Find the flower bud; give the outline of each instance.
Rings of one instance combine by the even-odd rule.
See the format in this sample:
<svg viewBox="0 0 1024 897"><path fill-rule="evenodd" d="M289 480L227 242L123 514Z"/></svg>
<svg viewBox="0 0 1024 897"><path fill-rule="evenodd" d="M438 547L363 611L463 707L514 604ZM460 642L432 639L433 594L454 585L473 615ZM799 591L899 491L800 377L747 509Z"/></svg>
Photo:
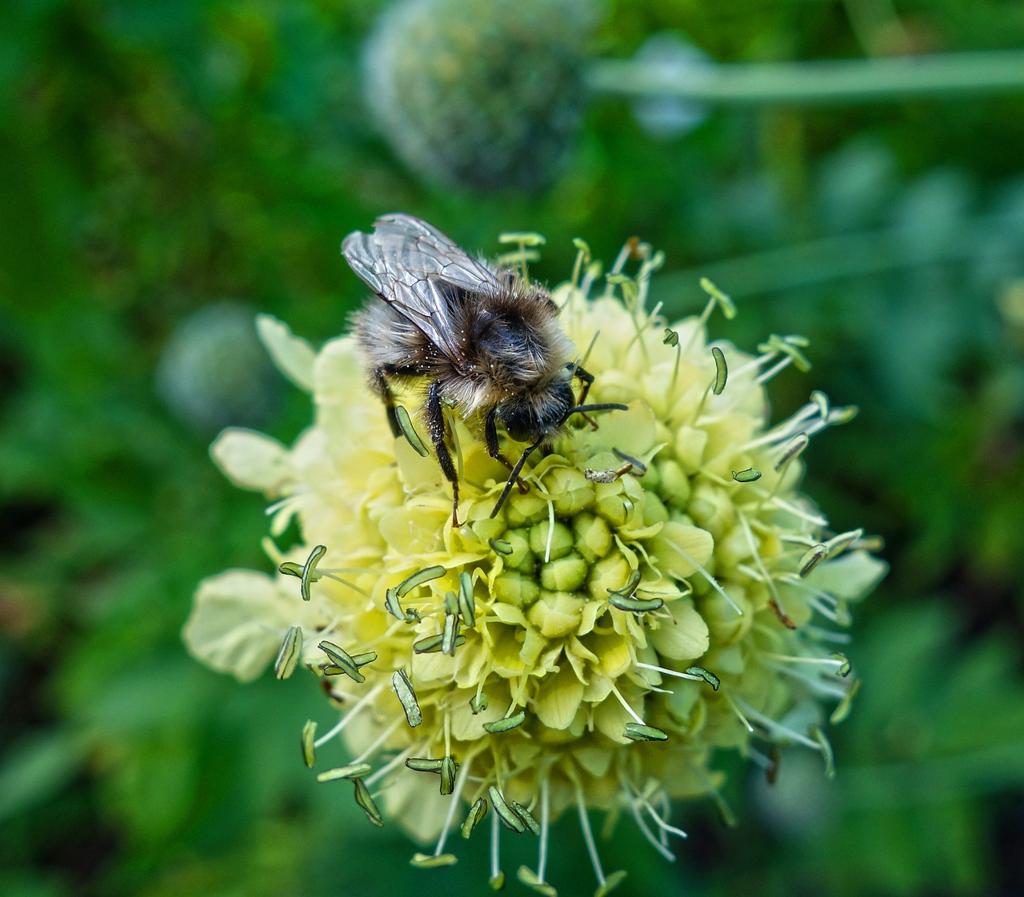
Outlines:
<svg viewBox="0 0 1024 897"><path fill-rule="evenodd" d="M546 488L554 503L556 514L564 518L569 518L591 506L594 500L593 486L582 472L575 468L559 467L548 472L544 479Z"/></svg>
<svg viewBox="0 0 1024 897"><path fill-rule="evenodd" d="M564 591L571 592L581 587L587 579L589 571L588 566L580 554L573 552L541 566L541 584L543 588L553 591Z"/></svg>
<svg viewBox="0 0 1024 897"><path fill-rule="evenodd" d="M556 521L553 530L550 526L548 520L544 520L529 529L529 543L531 551L540 559L556 559L562 557L572 550L574 540L571 531L563 522Z"/></svg>
<svg viewBox="0 0 1024 897"><path fill-rule="evenodd" d="M612 547L612 533L605 520L590 513L582 513L573 518L573 528L576 549L589 563L608 554Z"/></svg>
<svg viewBox="0 0 1024 897"><path fill-rule="evenodd" d="M525 606L535 601L540 592L540 588L535 580L517 571L508 571L501 574L496 578L492 587L492 594L499 601L517 606Z"/></svg>

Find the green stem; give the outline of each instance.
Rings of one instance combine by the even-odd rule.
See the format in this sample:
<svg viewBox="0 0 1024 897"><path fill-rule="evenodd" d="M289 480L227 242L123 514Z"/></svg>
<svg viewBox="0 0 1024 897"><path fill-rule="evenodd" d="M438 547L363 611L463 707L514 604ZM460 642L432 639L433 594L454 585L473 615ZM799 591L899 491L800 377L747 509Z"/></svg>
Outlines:
<svg viewBox="0 0 1024 897"><path fill-rule="evenodd" d="M730 295L736 298L781 292L842 280L949 261L961 261L975 256L987 247L991 248L991 234L1008 221L1007 216L991 216L963 220L956 240L917 247L909 245L903 232L896 228L831 237L754 253L662 275L655 284L661 296L679 295L706 276L716 282L728 285ZM671 302L665 302L666 311L672 312Z"/></svg>
<svg viewBox="0 0 1024 897"><path fill-rule="evenodd" d="M596 92L637 97L658 96L723 105L854 103L925 96L1011 92L1024 90L1024 51L1007 51L853 60L753 64L708 64L706 68L694 67L682 75L668 67L627 60L604 59L593 62L586 75L589 86Z"/></svg>

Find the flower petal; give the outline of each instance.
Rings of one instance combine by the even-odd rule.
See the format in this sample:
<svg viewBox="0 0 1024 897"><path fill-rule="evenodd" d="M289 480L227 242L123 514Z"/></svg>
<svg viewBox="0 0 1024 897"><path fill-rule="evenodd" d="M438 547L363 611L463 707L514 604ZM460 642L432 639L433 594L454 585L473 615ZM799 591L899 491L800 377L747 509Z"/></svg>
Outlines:
<svg viewBox="0 0 1024 897"><path fill-rule="evenodd" d="M808 583L839 598L851 600L859 599L872 590L886 574L889 565L864 551L852 551L844 554L837 558L818 565L807 578Z"/></svg>
<svg viewBox="0 0 1024 897"><path fill-rule="evenodd" d="M537 716L544 725L552 729L561 730L568 728L576 714L583 697L584 687L572 670L567 664L556 674L543 680L539 699L535 702L534 709Z"/></svg>
<svg viewBox="0 0 1024 897"><path fill-rule="evenodd" d="M668 607L675 623L664 621L659 628L651 633L651 643L661 657L675 660L691 660L703 656L709 648L709 631L708 626L689 600L672 602Z"/></svg>
<svg viewBox="0 0 1024 897"><path fill-rule="evenodd" d="M308 342L301 338L295 336L285 323L267 314L259 314L256 319L256 326L259 337L278 369L297 386L307 392L312 392L314 382L313 371L316 354Z"/></svg>
<svg viewBox="0 0 1024 897"><path fill-rule="evenodd" d="M279 494L284 484L293 476L287 449L277 440L258 432L240 428L228 428L221 432L210 447L211 457L226 477L239 487L272 495Z"/></svg>
<svg viewBox="0 0 1024 897"><path fill-rule="evenodd" d="M251 681L259 676L276 655L284 634L303 610L296 603L289 602L272 577L252 571L232 570L204 580L199 586L191 612L183 630L183 638L190 653L216 671L231 674L241 681Z"/></svg>
<svg viewBox="0 0 1024 897"><path fill-rule="evenodd" d="M665 523L659 534L652 540L651 545L657 557L659 566L664 573L680 578L685 578L694 574L700 566L704 566L710 558L714 547L714 539L710 533L698 527L675 521L670 521Z"/></svg>

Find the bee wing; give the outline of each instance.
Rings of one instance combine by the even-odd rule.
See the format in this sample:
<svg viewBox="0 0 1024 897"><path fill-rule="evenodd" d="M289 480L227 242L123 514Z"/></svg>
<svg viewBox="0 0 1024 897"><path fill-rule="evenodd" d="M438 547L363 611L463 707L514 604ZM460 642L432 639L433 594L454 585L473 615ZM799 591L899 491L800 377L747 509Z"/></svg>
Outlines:
<svg viewBox="0 0 1024 897"><path fill-rule="evenodd" d="M352 269L378 296L422 331L438 349L457 365L461 366L464 354L460 347L447 285L462 290L479 293L497 293L501 286L496 274L485 265L474 260L444 234L420 219L405 214L393 214L377 218L372 235L354 231L342 242L342 252Z"/></svg>

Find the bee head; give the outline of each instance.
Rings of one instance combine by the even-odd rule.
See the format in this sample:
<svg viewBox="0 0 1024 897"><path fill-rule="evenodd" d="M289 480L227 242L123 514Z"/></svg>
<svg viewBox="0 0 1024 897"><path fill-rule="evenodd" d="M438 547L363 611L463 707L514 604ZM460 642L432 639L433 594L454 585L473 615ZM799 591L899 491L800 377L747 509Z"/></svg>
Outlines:
<svg viewBox="0 0 1024 897"><path fill-rule="evenodd" d="M556 380L529 394L513 396L499 405L497 414L512 439L518 442L534 442L553 433L564 421L575 404L575 399L570 382L563 380Z"/></svg>

